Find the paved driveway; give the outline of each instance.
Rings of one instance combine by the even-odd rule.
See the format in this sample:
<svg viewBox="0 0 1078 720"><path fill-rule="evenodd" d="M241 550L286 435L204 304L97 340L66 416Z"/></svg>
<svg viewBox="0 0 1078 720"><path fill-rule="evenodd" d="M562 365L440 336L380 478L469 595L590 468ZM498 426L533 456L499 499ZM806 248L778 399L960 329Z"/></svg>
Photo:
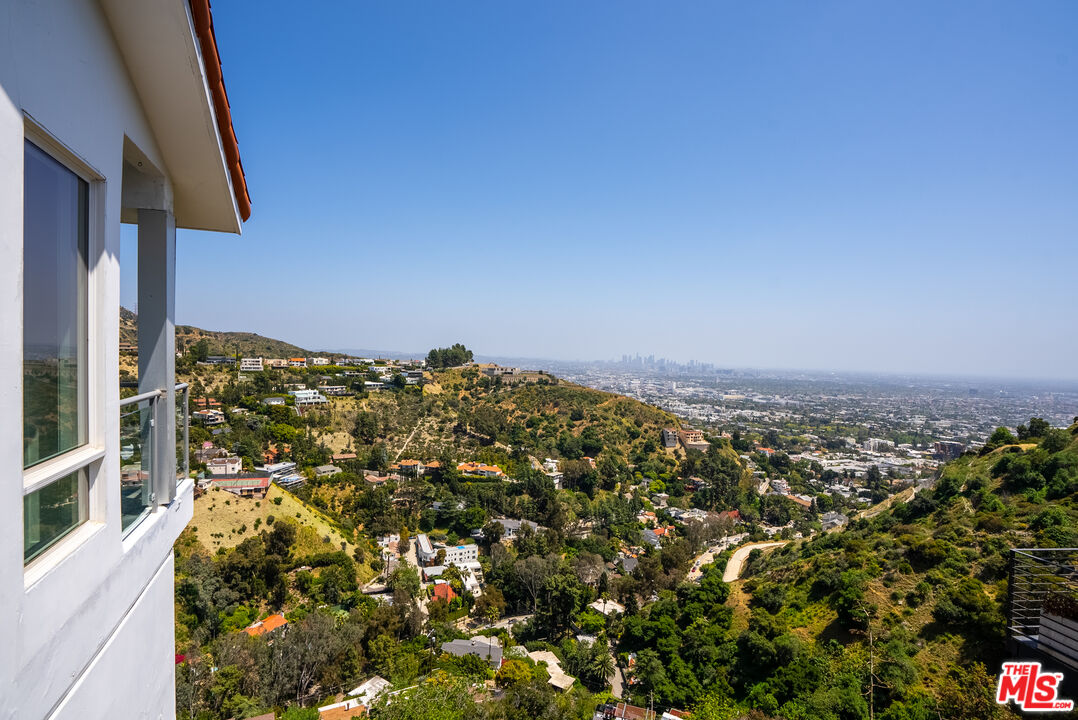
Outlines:
<svg viewBox="0 0 1078 720"><path fill-rule="evenodd" d="M787 544L788 541L778 541L774 542L769 542L752 544L743 546L736 550L728 562L723 577L723 582L732 582L738 579L742 571L744 564L752 550L757 549L763 550L781 546Z"/></svg>

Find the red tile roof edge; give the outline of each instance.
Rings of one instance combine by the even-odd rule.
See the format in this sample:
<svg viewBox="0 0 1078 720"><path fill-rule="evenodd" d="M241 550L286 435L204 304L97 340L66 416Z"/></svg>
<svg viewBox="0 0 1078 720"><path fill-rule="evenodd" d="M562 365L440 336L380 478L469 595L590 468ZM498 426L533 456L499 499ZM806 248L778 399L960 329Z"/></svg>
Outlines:
<svg viewBox="0 0 1078 720"><path fill-rule="evenodd" d="M212 13L209 0L190 0L196 32L199 40L214 104L216 119L237 203L242 220L246 221L251 215L251 200L239 153L238 142L234 130L226 91L224 83L221 63L213 28Z"/></svg>

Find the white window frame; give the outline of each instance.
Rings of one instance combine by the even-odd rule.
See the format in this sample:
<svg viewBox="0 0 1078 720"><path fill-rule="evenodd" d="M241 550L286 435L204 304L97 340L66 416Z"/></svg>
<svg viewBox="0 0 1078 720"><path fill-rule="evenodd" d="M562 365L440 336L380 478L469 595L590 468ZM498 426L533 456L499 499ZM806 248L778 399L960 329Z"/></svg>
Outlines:
<svg viewBox="0 0 1078 720"><path fill-rule="evenodd" d="M102 345L97 340L101 335L98 297L102 282L95 258L100 256L104 246L106 185L104 176L82 157L26 114L24 118L24 153L27 140L85 182L88 187L87 198L86 309L85 385L84 392L86 431L86 442L78 447L23 470L23 497L73 473L82 471L79 490L80 522L29 562L24 562L24 576L28 585L37 579L44 566L52 566L89 537L86 526L104 523L105 510L98 488L104 483L103 462L106 453L104 438L105 419L103 389L101 382L103 368Z"/></svg>

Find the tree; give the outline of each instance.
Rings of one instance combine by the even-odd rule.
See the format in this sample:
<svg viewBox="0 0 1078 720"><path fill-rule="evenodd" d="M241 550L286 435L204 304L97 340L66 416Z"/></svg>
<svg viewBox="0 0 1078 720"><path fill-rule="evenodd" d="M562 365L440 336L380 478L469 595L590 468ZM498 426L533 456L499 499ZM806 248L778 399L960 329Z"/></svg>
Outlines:
<svg viewBox="0 0 1078 720"><path fill-rule="evenodd" d="M1017 442L1017 438L1005 427L997 427L990 437L985 446L991 449L1005 445L1014 444Z"/></svg>
<svg viewBox="0 0 1078 720"><path fill-rule="evenodd" d="M504 528L502 524L494 520L490 520L483 528L483 537L491 546L497 544L501 539L504 533Z"/></svg>
<svg viewBox="0 0 1078 720"><path fill-rule="evenodd" d="M367 411L363 411L357 414L352 433L353 437L365 444L373 444L378 437L378 424L377 414Z"/></svg>
<svg viewBox="0 0 1078 720"><path fill-rule="evenodd" d="M429 351L426 361L429 368L436 369L441 369L459 366L472 362L474 354L461 343L457 343L448 348L435 348Z"/></svg>
<svg viewBox="0 0 1078 720"><path fill-rule="evenodd" d="M484 590L482 594L476 601L473 611L476 618L481 618L488 619L494 617L493 623L505 612L506 606L506 602L502 591L493 585L488 585Z"/></svg>
<svg viewBox="0 0 1078 720"><path fill-rule="evenodd" d="M1024 425L1019 425L1017 429L1018 440L1028 440L1036 438L1043 438L1051 428L1050 424L1042 418L1031 417L1028 427Z"/></svg>
<svg viewBox="0 0 1078 720"><path fill-rule="evenodd" d="M437 671L415 688L392 696L386 694L375 703L372 714L382 720L462 720L467 717L475 717L477 708L464 678L449 675L443 671Z"/></svg>
<svg viewBox="0 0 1078 720"><path fill-rule="evenodd" d="M418 597L421 585L417 571L409 565L403 564L395 569L389 579L388 584L394 595L394 603L406 603Z"/></svg>
<svg viewBox="0 0 1078 720"><path fill-rule="evenodd" d="M532 608L533 612L537 609L539 593L554 574L558 558L554 555L544 557L537 555L533 555L515 563L514 569L521 583L529 594L532 600Z"/></svg>
<svg viewBox="0 0 1078 720"><path fill-rule="evenodd" d="M207 338L203 337L189 348L189 354L198 362L205 362L209 355L209 343Z"/></svg>
<svg viewBox="0 0 1078 720"><path fill-rule="evenodd" d="M507 688L523 683L529 682L533 676L530 667L525 663L519 660L514 659L510 659L505 661L497 673L495 678L497 683L500 687Z"/></svg>
<svg viewBox="0 0 1078 720"><path fill-rule="evenodd" d="M582 552L577 557L572 560L571 564L574 572L581 583L590 586L594 586L605 570L605 565L602 557L597 554L588 552Z"/></svg>

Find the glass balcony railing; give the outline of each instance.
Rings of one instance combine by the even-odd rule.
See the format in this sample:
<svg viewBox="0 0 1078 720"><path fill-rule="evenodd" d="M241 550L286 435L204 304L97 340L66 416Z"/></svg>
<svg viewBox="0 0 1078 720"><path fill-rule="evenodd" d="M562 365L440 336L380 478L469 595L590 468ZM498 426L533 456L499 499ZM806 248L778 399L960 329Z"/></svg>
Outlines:
<svg viewBox="0 0 1078 720"><path fill-rule="evenodd" d="M167 393L163 390L154 390L122 399L120 405L121 510L122 527L125 532L132 528L159 502L167 502L172 498L174 486L189 475L189 415L188 411L189 391L186 382L176 385L175 422L175 448L176 458L175 479L170 486L157 481L168 470L166 462L155 462L155 448L159 453L162 447L155 432L165 418ZM166 443L163 451L169 452Z"/></svg>
<svg viewBox="0 0 1078 720"><path fill-rule="evenodd" d="M153 479L154 429L157 424L158 405L165 393L159 389L121 400L120 417L121 501L122 529L126 531L137 523L149 510L156 500Z"/></svg>
<svg viewBox="0 0 1078 720"><path fill-rule="evenodd" d="M190 444L189 435L189 383L180 383L175 386L176 436L176 453L177 460L176 464L177 484L190 476L189 451Z"/></svg>

